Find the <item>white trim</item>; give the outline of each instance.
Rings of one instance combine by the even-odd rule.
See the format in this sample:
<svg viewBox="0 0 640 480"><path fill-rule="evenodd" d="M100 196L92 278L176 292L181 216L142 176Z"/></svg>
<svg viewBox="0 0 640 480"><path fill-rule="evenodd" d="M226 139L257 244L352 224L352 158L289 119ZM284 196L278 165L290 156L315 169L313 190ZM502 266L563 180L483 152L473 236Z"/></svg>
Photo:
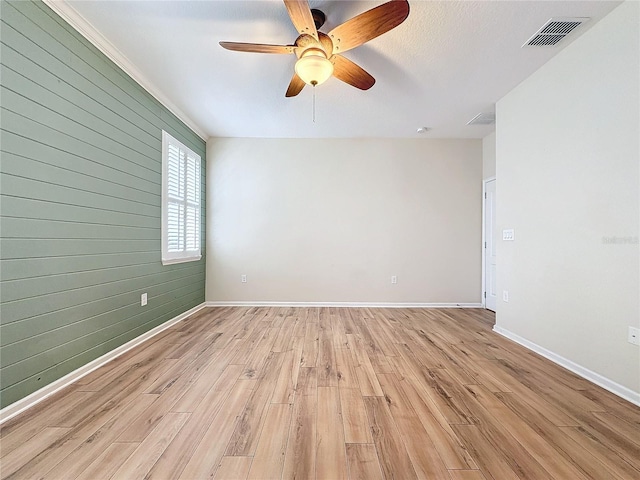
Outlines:
<svg viewBox="0 0 640 480"><path fill-rule="evenodd" d="M192 262L201 260L202 256L198 254L198 256L179 258L170 259L166 260L162 259L162 265L170 265L182 263ZM164 235L163 238L164 240Z"/></svg>
<svg viewBox="0 0 640 480"><path fill-rule="evenodd" d="M206 307L237 306L266 307L335 307L358 308L482 308L482 303L394 303L372 302L290 302L268 301L206 301Z"/></svg>
<svg viewBox="0 0 640 480"><path fill-rule="evenodd" d="M501 327L494 325L493 331L535 352L559 365L626 400L640 407L640 392L636 392L607 378L553 352Z"/></svg>
<svg viewBox="0 0 640 480"><path fill-rule="evenodd" d="M487 183L491 182L496 180L496 176L492 176L487 178L483 179L482 196L482 231L481 238L482 242L481 247L482 256L481 263L481 277L482 275L481 284L481 296L482 308L486 308L486 256L485 247L486 237L485 226L486 228L485 219L486 210L485 212L486 189Z"/></svg>
<svg viewBox="0 0 640 480"><path fill-rule="evenodd" d="M23 412L74 382L149 339L205 307L205 303L202 303L165 322L94 360L73 371L61 378L43 387L24 398L9 405L0 411L0 425L17 415Z"/></svg>
<svg viewBox="0 0 640 480"><path fill-rule="evenodd" d="M169 100L166 95L137 69L137 67L87 20L65 0L43 0L43 2L62 18L92 44L139 84L166 108L188 126L204 141L209 137L201 127Z"/></svg>

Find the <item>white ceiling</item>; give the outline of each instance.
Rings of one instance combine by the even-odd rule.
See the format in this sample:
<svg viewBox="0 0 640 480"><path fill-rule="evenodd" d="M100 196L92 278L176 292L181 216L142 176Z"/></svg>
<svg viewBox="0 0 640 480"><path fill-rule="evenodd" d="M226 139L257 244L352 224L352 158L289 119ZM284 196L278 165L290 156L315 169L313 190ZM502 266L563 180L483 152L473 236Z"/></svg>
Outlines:
<svg viewBox="0 0 640 480"><path fill-rule="evenodd" d="M466 126L467 122L480 112L493 112L497 101L619 4L611 1L410 1L411 11L407 20L397 28L345 54L375 77L377 82L369 91L360 91L333 78L316 88L316 121L312 121L312 88L307 86L299 96L287 99L284 95L293 72L295 55L271 55L227 51L218 45L219 41L292 44L297 36L281 0L243 1L85 1L67 0L63 8L70 7L86 21L137 70L135 77L148 80L153 94L164 100L204 137L417 137L416 129L424 125L432 130L420 137L435 138L482 138L493 130L494 126ZM558 46L550 48L520 48L550 17L592 17ZM333 1L311 0L310 5L326 12L327 21L321 30L325 32L384 1Z"/></svg>

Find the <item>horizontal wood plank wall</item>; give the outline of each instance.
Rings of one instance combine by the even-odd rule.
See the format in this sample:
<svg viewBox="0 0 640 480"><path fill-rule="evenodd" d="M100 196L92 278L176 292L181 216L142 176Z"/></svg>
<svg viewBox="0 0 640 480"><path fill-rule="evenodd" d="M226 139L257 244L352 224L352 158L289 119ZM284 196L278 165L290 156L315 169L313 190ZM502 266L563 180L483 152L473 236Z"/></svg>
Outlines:
<svg viewBox="0 0 640 480"><path fill-rule="evenodd" d="M0 404L3 408L160 324L204 301L205 260L163 267L160 261L161 209L161 132L163 128L202 156L202 192L205 187L205 142L42 2L18 1L1 3L1 102L0 147L1 151L0 300ZM147 307L140 307L140 295L147 291L149 299ZM200 218L204 224L204 203Z"/></svg>

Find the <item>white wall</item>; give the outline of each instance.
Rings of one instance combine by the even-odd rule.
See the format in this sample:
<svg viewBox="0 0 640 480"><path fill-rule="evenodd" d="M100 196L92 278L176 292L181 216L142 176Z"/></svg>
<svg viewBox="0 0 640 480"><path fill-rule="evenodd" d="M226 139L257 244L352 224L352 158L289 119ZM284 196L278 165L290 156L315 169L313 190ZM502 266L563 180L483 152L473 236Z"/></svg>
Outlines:
<svg viewBox="0 0 640 480"><path fill-rule="evenodd" d="M515 228L515 241L498 243L498 291L509 290L509 303L498 301L497 328L513 333L573 363L573 368L590 370L586 374L631 398L640 400L640 348L627 342L627 326L640 324L639 236L639 134L640 130L639 89L639 3L627 2L617 8L497 103L497 161L498 229ZM605 243L609 237L617 237L628 243Z"/></svg>
<svg viewBox="0 0 640 480"><path fill-rule="evenodd" d="M231 301L413 303L481 303L481 224L482 146L480 140L332 139L211 139L207 148L207 301ZM390 284L391 275L397 275L397 285ZM242 274L247 274L247 284L239 282Z"/></svg>
<svg viewBox="0 0 640 480"><path fill-rule="evenodd" d="M493 132L482 139L483 159L483 179L487 179L496 176L496 134L497 133Z"/></svg>

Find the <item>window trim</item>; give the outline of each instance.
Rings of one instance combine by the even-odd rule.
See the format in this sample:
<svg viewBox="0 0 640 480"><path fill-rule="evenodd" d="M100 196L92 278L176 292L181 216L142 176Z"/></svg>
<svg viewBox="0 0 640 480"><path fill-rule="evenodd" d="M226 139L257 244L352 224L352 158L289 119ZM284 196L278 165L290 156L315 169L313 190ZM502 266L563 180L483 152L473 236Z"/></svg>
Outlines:
<svg viewBox="0 0 640 480"><path fill-rule="evenodd" d="M162 204L161 208L162 212L161 231L161 261L163 265L168 265L196 261L202 259L202 227L201 223L202 199L201 176L202 160L200 156L181 142L167 132L162 129ZM168 206L169 202L168 187L168 163L169 145L173 145L187 154L192 156L197 159L198 165L197 171L198 205L198 250L186 250L186 241L185 244L185 250L178 252L168 252ZM186 208L183 214L186 221Z"/></svg>

